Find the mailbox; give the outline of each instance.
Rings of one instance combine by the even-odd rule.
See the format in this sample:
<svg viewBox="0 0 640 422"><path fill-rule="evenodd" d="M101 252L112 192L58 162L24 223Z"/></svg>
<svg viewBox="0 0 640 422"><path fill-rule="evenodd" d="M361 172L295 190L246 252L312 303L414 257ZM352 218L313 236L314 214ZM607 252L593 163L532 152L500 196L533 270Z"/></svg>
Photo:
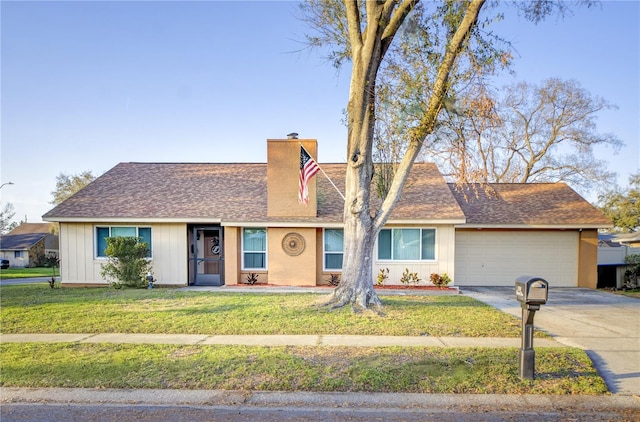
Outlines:
<svg viewBox="0 0 640 422"><path fill-rule="evenodd" d="M529 276L519 276L515 282L515 291L517 300L523 304L530 305L541 305L546 304L548 296L548 282L542 278Z"/></svg>
<svg viewBox="0 0 640 422"><path fill-rule="evenodd" d="M519 352L519 374L521 378L529 379L533 380L535 375L535 352L533 348L533 342L534 320L535 312L540 309L540 305L546 304L548 297L548 282L540 277L526 276L519 276L515 282L515 288L516 298L521 305L522 311L522 337L521 348Z"/></svg>

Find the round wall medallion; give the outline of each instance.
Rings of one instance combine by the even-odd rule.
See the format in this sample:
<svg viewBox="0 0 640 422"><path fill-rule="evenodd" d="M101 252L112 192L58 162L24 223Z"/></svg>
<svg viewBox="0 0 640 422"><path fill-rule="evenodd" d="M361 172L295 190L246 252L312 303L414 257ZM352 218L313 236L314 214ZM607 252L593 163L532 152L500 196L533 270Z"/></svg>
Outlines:
<svg viewBox="0 0 640 422"><path fill-rule="evenodd" d="M282 248L287 254L291 256L295 256L299 255L304 251L305 247L305 243L304 239L300 234L292 232L285 235L282 241Z"/></svg>

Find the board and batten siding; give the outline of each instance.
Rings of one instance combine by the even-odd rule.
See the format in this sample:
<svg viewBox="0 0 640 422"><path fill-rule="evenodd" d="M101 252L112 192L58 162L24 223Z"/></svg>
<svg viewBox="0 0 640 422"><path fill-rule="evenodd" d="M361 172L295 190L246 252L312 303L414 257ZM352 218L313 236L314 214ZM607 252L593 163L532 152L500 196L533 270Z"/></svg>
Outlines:
<svg viewBox="0 0 640 422"><path fill-rule="evenodd" d="M515 279L522 275L539 276L548 281L551 287L574 287L578 285L579 231L503 231L481 230L457 230L456 235L456 284L463 286L514 286Z"/></svg>
<svg viewBox="0 0 640 422"><path fill-rule="evenodd" d="M179 223L153 224L89 223L60 223L60 271L62 284L77 285L104 284L109 283L101 277L100 272L105 259L95 257L95 226L135 226L152 228L152 271L157 284L174 285L187 285L187 233L186 224Z"/></svg>
<svg viewBox="0 0 640 422"><path fill-rule="evenodd" d="M433 261L381 261L377 259L377 244L374 252L373 279L375 285L377 277L381 269L389 269L389 275L388 280L383 284L388 285L402 285L400 280L404 271L407 269L411 272L416 272L421 281L418 285L431 285L430 276L433 272L442 275L446 273L451 278L452 282L449 286L457 285L455 270L455 230L453 225L429 225L425 226L391 225L384 228L436 228L436 259Z"/></svg>

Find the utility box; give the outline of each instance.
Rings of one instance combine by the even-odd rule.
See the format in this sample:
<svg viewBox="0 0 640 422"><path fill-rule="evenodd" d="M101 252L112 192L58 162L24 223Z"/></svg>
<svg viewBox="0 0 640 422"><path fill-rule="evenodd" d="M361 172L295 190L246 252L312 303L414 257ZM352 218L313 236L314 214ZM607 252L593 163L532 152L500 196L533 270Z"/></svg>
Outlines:
<svg viewBox="0 0 640 422"><path fill-rule="evenodd" d="M519 276L515 282L515 288L516 298L520 303L528 305L542 305L546 304L548 297L548 282L540 277L526 276Z"/></svg>

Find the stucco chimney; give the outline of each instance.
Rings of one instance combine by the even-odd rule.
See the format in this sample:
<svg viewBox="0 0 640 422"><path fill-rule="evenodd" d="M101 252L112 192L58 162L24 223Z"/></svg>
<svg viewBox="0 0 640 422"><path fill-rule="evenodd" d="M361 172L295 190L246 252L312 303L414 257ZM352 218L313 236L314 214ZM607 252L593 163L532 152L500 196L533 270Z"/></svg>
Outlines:
<svg viewBox="0 0 640 422"><path fill-rule="evenodd" d="M314 176L308 184L309 202L306 206L298 203L298 187L301 144L315 161L317 154L317 139L297 139L297 133L287 134L288 139L267 139L267 161L268 217L316 217L317 210L316 182L318 175Z"/></svg>

